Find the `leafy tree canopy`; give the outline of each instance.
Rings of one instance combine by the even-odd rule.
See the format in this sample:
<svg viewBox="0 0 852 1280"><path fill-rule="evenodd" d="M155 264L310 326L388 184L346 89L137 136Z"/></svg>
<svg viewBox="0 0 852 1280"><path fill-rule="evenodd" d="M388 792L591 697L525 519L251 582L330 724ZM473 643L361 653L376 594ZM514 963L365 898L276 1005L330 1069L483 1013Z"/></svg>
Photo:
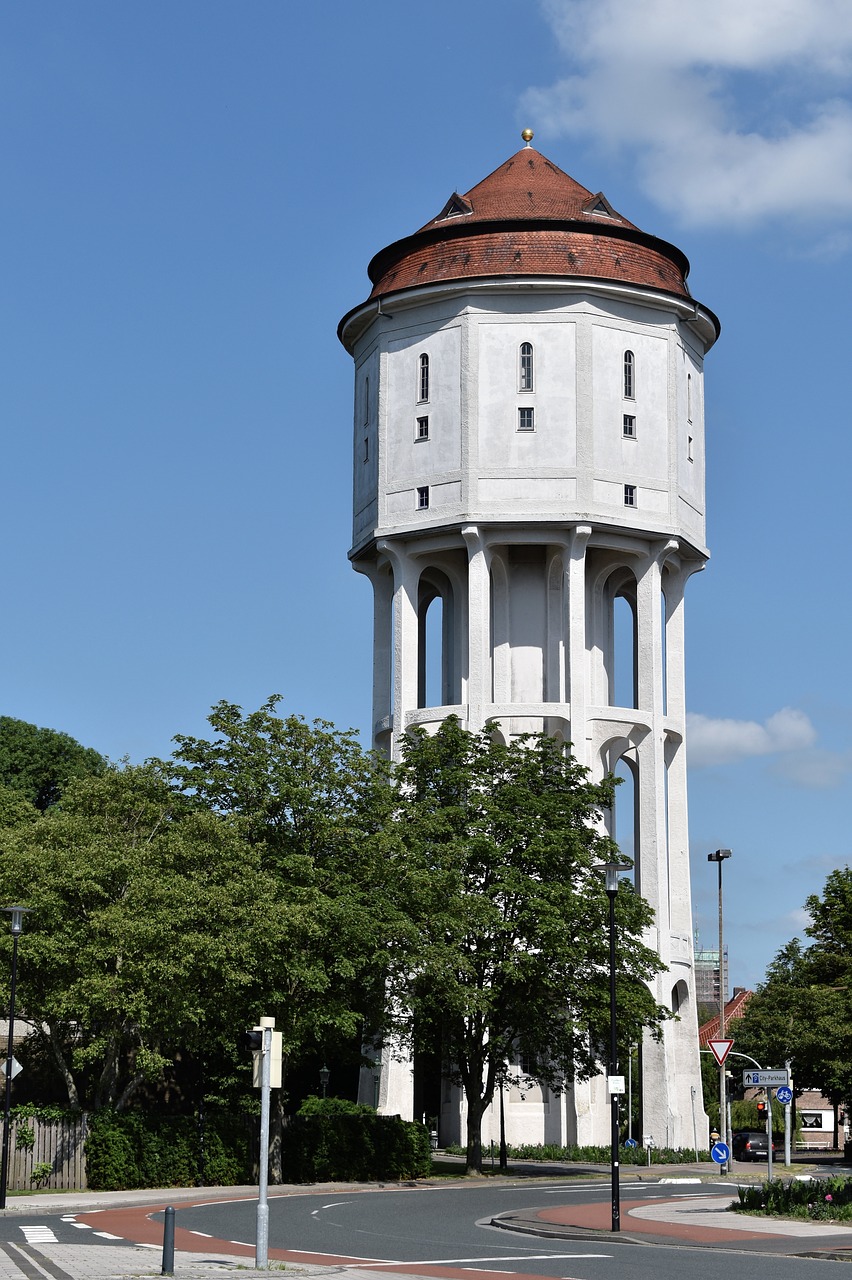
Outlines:
<svg viewBox="0 0 852 1280"><path fill-rule="evenodd" d="M804 932L812 941L807 946L795 937L780 950L767 970L766 980L753 995L737 1028L737 1044L770 1069L791 1061L793 1076L799 1087L818 1089L835 1104L852 1105L852 872L848 867L831 872L821 895L809 895L805 904L812 921Z"/></svg>
<svg viewBox="0 0 852 1280"><path fill-rule="evenodd" d="M233 1022L239 1004L257 999L257 959L274 941L268 928L278 896L277 882L263 871L238 830L221 816L190 809L153 767L116 769L68 784L61 805L7 833L0 869L0 891L6 901L22 901L32 908L22 940L19 989L22 1010L33 1023L63 1077L70 1105L126 1107L145 1080L157 1079L181 1046L197 1043L204 1028ZM2 934L2 946L8 950L8 934Z"/></svg>
<svg viewBox="0 0 852 1280"><path fill-rule="evenodd" d="M84 747L68 734L4 716L0 718L0 785L18 792L41 812L57 802L68 783L73 779L103 773L107 766L106 760L93 749Z"/></svg>
<svg viewBox="0 0 852 1280"><path fill-rule="evenodd" d="M392 819L394 800L386 761L361 748L353 731L339 731L323 720L308 724L299 716L277 716L278 696L274 696L256 711L245 714L240 707L221 701L208 718L215 735L209 739L180 736L170 770L174 782L190 802L232 819L265 872L275 877L281 888L274 950L264 965L266 1012L274 1014L284 1037L285 1059L312 1051L324 1053L358 1036L364 1021L381 1026L386 1012L385 981L410 927L394 898Z"/></svg>
<svg viewBox="0 0 852 1280"><path fill-rule="evenodd" d="M411 1013L414 1042L440 1053L468 1100L468 1166L481 1167L480 1119L507 1064L520 1053L530 1078L557 1089L599 1071L607 1053L609 1030L608 900L602 875L595 868L618 852L613 842L600 833L602 813L612 805L613 779L596 786L559 741L533 735L504 745L488 730L470 734L452 717L431 737L420 731L410 734L396 778L399 813L397 830L405 855L398 862L407 908L417 930L416 951L399 977L398 1005ZM617 898L619 1025L624 1054L643 1026L658 1027L666 1012L655 1004L646 983L661 967L657 956L639 940L652 918L651 908L625 882Z"/></svg>

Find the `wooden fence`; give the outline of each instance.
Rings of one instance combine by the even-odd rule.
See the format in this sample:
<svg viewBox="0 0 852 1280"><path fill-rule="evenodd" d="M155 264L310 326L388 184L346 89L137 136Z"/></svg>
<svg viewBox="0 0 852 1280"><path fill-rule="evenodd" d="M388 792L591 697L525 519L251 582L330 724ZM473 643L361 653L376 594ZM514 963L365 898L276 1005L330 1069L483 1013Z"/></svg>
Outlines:
<svg viewBox="0 0 852 1280"><path fill-rule="evenodd" d="M29 1190L35 1187L57 1190L85 1190L87 1186L84 1146L87 1130L87 1117L82 1115L78 1118L51 1123L43 1122L36 1119L13 1119L10 1128L9 1166L7 1184L9 1190ZM50 1173L46 1174L45 1165L50 1165ZM34 1169L41 1177L33 1178Z"/></svg>

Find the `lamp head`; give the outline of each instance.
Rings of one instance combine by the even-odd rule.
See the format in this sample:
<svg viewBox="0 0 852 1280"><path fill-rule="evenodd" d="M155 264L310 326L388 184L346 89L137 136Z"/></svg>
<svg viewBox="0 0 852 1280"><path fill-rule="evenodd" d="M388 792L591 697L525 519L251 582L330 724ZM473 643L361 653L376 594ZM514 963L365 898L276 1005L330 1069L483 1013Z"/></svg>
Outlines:
<svg viewBox="0 0 852 1280"><path fill-rule="evenodd" d="M724 860L732 856L732 850L728 849L719 849L711 854L707 854L708 861L713 862L720 863Z"/></svg>
<svg viewBox="0 0 852 1280"><path fill-rule="evenodd" d="M1 908L4 912L10 914L11 918L11 929L13 936L18 936L22 931L24 914L29 912L33 909L17 904L9 907Z"/></svg>

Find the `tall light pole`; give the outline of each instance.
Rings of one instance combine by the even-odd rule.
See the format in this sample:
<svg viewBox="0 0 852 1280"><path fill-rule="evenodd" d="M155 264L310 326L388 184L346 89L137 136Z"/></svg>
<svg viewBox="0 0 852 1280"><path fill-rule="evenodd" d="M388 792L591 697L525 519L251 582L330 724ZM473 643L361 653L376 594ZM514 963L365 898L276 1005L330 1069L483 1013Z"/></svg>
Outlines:
<svg viewBox="0 0 852 1280"><path fill-rule="evenodd" d="M605 865L606 889L609 900L609 970L610 992L610 1046L608 1082L611 1105L611 1178L612 1200L611 1231L620 1232L619 1140L619 1094L615 1089L617 1068L616 997L615 902L618 890L620 864L614 860Z"/></svg>
<svg viewBox="0 0 852 1280"><path fill-rule="evenodd" d="M725 1039L726 978L723 948L723 912L722 869L724 861L732 856L731 849L719 849L708 855L708 861L718 863L718 912L719 934L719 1016L720 1020L719 1039ZM727 1143L726 1072L724 1062L720 1067L720 1113L719 1134L723 1143ZM728 1173L729 1165L727 1161L719 1170L723 1173Z"/></svg>
<svg viewBox="0 0 852 1280"><path fill-rule="evenodd" d="M327 1091L330 1073L325 1062L319 1072L322 1099L325 1099L327 1095Z"/></svg>
<svg viewBox="0 0 852 1280"><path fill-rule="evenodd" d="M11 1088L14 1039L14 1025L17 971L17 958L18 938L22 931L24 914L32 909L19 905L1 909L11 915L11 928L13 940L7 1051L5 1069L5 1097L2 1148L2 1159L0 1159L0 1208L5 1210L8 1174L10 1131Z"/></svg>

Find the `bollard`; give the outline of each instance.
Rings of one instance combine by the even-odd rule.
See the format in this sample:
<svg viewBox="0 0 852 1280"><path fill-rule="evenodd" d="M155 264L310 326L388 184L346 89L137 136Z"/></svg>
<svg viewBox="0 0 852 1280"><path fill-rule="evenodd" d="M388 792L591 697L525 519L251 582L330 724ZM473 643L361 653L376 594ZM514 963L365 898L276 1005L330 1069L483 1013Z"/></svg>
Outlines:
<svg viewBox="0 0 852 1280"><path fill-rule="evenodd" d="M170 1206L165 1208L164 1219L163 1250L161 1275L170 1276L174 1275L174 1251L175 1229L175 1209Z"/></svg>

